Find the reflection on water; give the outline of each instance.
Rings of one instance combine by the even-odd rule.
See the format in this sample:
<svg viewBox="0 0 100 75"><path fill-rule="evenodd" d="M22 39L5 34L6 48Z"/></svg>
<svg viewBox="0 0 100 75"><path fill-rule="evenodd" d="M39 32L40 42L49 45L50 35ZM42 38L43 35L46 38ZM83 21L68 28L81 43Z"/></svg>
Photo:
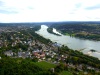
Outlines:
<svg viewBox="0 0 100 75"><path fill-rule="evenodd" d="M35 32L42 36L49 39L54 42L57 42L61 44L66 45L70 48L76 50L85 49L83 50L82 51L87 54L89 51L89 50L93 49L97 51L97 52L91 53L91 55L96 57L100 58L100 53L97 53L100 52L100 41L97 41L85 40L73 37L62 35L63 36L59 36L52 34L48 33L47 30L48 27L45 25L41 25L41 29L38 31ZM56 29L53 30L57 33L60 33L56 31Z"/></svg>

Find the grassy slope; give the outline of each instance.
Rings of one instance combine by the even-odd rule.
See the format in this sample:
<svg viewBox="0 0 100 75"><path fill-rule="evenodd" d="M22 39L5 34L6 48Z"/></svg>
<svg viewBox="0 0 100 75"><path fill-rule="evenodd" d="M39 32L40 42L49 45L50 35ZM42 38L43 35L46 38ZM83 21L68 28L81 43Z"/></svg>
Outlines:
<svg viewBox="0 0 100 75"><path fill-rule="evenodd" d="M59 75L74 75L70 73L71 72L66 71L62 71Z"/></svg>
<svg viewBox="0 0 100 75"><path fill-rule="evenodd" d="M51 68L54 68L56 65L43 61L41 62L36 62L35 64L39 65L38 66L43 68L47 70ZM59 75L74 75L70 73L71 72L66 71L62 71Z"/></svg>
<svg viewBox="0 0 100 75"><path fill-rule="evenodd" d="M37 62L34 64L38 65L38 66L43 68L47 70L51 68L54 68L56 65L43 61L41 62Z"/></svg>

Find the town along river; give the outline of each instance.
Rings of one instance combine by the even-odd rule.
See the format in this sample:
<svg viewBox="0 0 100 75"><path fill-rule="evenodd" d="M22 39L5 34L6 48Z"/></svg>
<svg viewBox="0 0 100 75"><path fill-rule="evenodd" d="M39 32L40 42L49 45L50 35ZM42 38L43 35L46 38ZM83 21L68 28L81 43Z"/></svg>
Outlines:
<svg viewBox="0 0 100 75"><path fill-rule="evenodd" d="M50 41L56 42L60 44L65 45L74 50L78 50L83 52L84 53L92 56L97 57L100 59L100 41L87 40L78 38L72 37L65 35L58 36L50 33L48 32L47 31L48 26L44 25L41 25L41 29L35 32L38 34L46 38L52 40ZM96 50L96 52L92 52L90 51L91 49ZM54 32L58 33L55 28L54 31Z"/></svg>

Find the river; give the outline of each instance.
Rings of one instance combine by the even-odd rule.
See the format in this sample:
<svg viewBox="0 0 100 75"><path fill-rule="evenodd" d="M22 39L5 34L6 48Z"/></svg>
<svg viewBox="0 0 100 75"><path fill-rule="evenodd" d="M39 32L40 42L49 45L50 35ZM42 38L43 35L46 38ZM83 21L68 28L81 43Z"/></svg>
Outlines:
<svg viewBox="0 0 100 75"><path fill-rule="evenodd" d="M100 41L96 41L90 40L81 39L73 37L67 36L68 35L63 35L61 34L62 36L58 36L47 32L47 30L48 26L44 25L41 25L41 29L35 32L38 34L46 38L52 40L50 41L56 42L60 44L65 45L74 50L82 50L82 52L91 56L98 57L100 60ZM60 34L60 32L55 31L57 30L53 28L53 30L54 32ZM97 51L96 52L92 52L89 50L93 49Z"/></svg>

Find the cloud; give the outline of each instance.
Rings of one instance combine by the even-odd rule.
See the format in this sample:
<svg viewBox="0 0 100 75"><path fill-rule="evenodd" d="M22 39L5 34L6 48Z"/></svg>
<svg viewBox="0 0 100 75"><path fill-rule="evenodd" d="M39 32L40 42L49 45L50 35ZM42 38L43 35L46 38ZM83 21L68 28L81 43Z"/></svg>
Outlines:
<svg viewBox="0 0 100 75"><path fill-rule="evenodd" d="M99 19L100 21L100 17L95 17L95 19Z"/></svg>
<svg viewBox="0 0 100 75"><path fill-rule="evenodd" d="M2 6L4 4L1 0L0 2L0 6Z"/></svg>
<svg viewBox="0 0 100 75"><path fill-rule="evenodd" d="M16 11L12 11L4 10L0 9L0 13L7 14L15 14L19 12Z"/></svg>
<svg viewBox="0 0 100 75"><path fill-rule="evenodd" d="M82 5L82 3L79 3L75 5L77 7L75 8L80 8Z"/></svg>
<svg viewBox="0 0 100 75"><path fill-rule="evenodd" d="M90 10L100 9L100 4L97 4L97 5L85 8L85 9Z"/></svg>
<svg viewBox="0 0 100 75"><path fill-rule="evenodd" d="M96 17L100 17L99 15L98 15L100 11L99 9L99 5L98 5L100 2L99 0L91 0L93 1L89 0L0 0L0 23L1 21L4 22L34 22L51 21L77 21L81 20L79 21L96 20L100 20L100 19L96 19ZM95 5L95 9L94 11L94 7ZM91 18L88 18L89 17Z"/></svg>

